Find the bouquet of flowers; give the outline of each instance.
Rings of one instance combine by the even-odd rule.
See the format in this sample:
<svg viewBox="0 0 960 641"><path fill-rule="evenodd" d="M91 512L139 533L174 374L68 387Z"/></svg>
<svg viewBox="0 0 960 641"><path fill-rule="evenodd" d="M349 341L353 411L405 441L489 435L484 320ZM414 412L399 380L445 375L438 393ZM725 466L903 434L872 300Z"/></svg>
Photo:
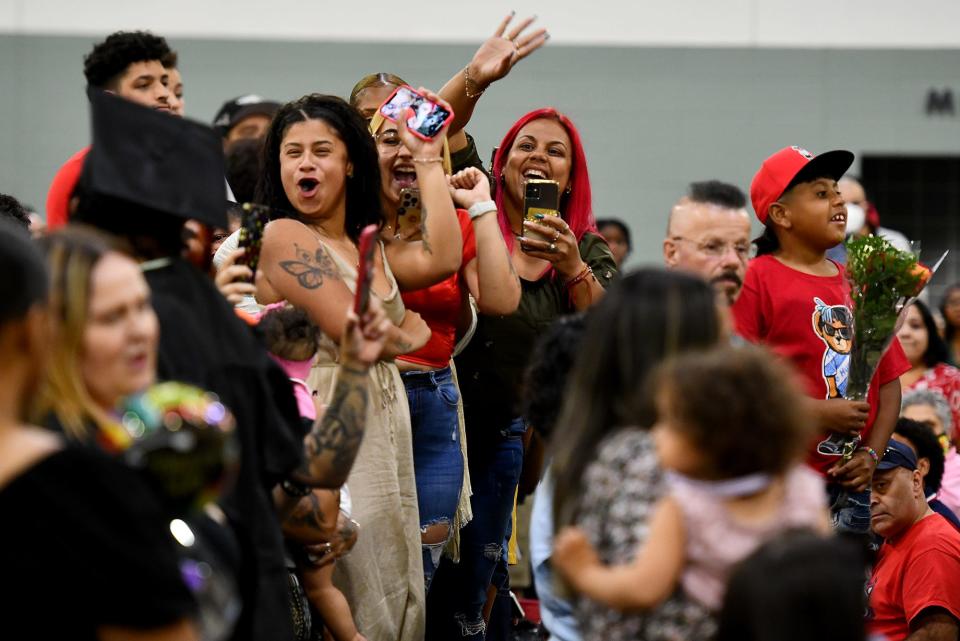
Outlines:
<svg viewBox="0 0 960 641"><path fill-rule="evenodd" d="M850 238L846 243L847 255L847 275L850 283L853 308L853 335L848 378L845 394L846 399L862 401L866 399L870 383L882 357L896 334L907 308L930 280L934 271L919 263L917 252L901 251L879 236L864 236ZM849 460L859 443L858 438L845 442L844 458Z"/></svg>

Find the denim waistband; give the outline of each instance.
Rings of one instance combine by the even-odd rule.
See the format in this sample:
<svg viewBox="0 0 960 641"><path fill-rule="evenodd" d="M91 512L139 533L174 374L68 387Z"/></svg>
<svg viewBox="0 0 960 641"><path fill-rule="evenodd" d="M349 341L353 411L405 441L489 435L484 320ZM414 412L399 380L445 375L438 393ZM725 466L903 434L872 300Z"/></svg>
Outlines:
<svg viewBox="0 0 960 641"><path fill-rule="evenodd" d="M513 418L508 425L499 430L500 436L503 438L510 438L521 437L527 432L527 425L522 417Z"/></svg>
<svg viewBox="0 0 960 641"><path fill-rule="evenodd" d="M451 368L449 366L442 369L425 372L417 371L401 372L401 377L406 388L435 388L443 384L451 383L453 380Z"/></svg>

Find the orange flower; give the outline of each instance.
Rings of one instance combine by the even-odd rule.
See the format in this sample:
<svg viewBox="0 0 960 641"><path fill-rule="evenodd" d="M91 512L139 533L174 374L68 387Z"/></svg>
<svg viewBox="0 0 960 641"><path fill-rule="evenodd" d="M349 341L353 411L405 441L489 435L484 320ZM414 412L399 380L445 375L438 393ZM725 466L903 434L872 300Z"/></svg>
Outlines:
<svg viewBox="0 0 960 641"><path fill-rule="evenodd" d="M931 270L925 266L918 262L913 267L911 270L911 275L918 277L918 283L914 293L915 296L920 292L930 279L932 276Z"/></svg>

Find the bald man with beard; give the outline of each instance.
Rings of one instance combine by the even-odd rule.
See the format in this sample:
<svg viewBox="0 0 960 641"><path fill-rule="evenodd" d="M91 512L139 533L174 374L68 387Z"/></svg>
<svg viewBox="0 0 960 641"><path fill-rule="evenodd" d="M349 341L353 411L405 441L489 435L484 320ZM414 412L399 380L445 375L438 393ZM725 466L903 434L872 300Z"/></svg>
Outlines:
<svg viewBox="0 0 960 641"><path fill-rule="evenodd" d="M687 194L680 199L671 210L666 237L663 242L664 262L668 269L679 269L699 275L711 284L724 304L732 305L741 290L751 247L750 234L750 218L746 208L746 195L736 186L714 180L691 183Z"/></svg>

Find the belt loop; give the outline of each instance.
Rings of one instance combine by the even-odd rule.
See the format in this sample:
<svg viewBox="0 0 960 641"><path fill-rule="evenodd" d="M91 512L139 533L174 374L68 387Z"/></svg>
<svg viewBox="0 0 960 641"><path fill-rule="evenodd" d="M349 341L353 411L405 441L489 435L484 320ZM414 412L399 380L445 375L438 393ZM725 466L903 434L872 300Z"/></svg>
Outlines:
<svg viewBox="0 0 960 641"><path fill-rule="evenodd" d="M432 384L435 388L439 387L439 384L437 380L436 373L437 370L431 370L429 373L431 382Z"/></svg>

